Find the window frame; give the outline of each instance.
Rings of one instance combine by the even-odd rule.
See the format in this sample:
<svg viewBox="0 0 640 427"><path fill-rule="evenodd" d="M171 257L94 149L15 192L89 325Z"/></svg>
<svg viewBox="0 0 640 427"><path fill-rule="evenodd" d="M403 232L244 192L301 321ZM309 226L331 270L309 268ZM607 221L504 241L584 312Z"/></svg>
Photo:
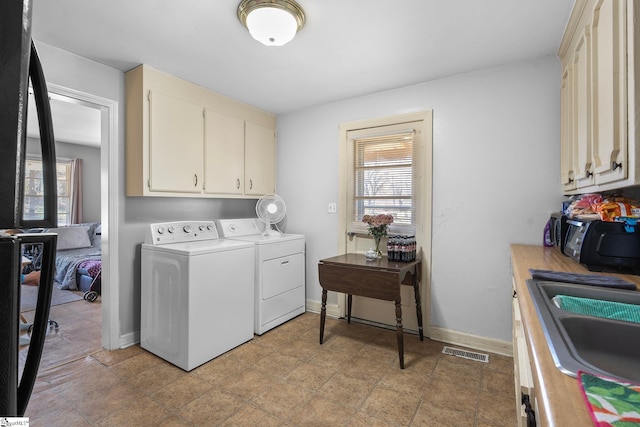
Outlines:
<svg viewBox="0 0 640 427"><path fill-rule="evenodd" d="M72 159L57 158L56 161L56 169L57 207L57 226L64 226L71 225L71 213L70 209L71 201L71 167ZM24 212L27 213L27 200L30 198L44 198L44 194L40 191L33 194L27 192L28 188L27 183L27 179L38 179L36 178L28 178L27 174L29 170L38 170L37 168L29 168L29 162L36 163L40 165L39 171L42 171L42 158L35 156L27 156L25 164L25 177ZM66 170L65 174L66 180L59 180L59 169L63 166ZM65 195L61 195L60 183L65 181L64 187L66 188ZM61 202L66 200L66 212L60 210ZM67 219L62 221L61 220L61 215Z"/></svg>
<svg viewBox="0 0 640 427"><path fill-rule="evenodd" d="M410 231L415 230L416 222L416 173L417 153L416 128L402 125L389 125L382 127L369 128L357 131L350 131L347 136L350 147L350 187L347 191L348 197L348 210L351 221L350 231L367 231L360 219L366 214L373 215L381 213L386 213L394 216L394 223L388 229L392 232ZM372 175L377 173L383 176L376 184L377 189L388 191L380 195L367 193L370 181L365 175ZM400 182L408 185L409 193L395 194L393 182ZM410 156L402 158L402 145L408 145L411 151ZM398 211L408 211L409 223L403 221ZM401 204L403 200L410 202L407 209L394 204ZM384 204L392 203L391 207L377 207ZM399 151L397 155L393 156L393 151ZM378 158L366 160L372 156ZM405 173L408 168L410 173Z"/></svg>
<svg viewBox="0 0 640 427"><path fill-rule="evenodd" d="M411 224L400 224L395 222L388 227L388 234L415 235L418 221L417 217L419 209L416 203L416 194L418 190L417 179L419 174L418 147L421 122L417 121L406 122L400 121L353 129L346 130L347 155L346 168L347 180L346 199L346 208L349 218L345 219L347 233L364 234L368 233L366 225L360 220L365 211L358 213L356 198L361 197L357 194L356 185L356 141L366 140L383 141L391 135L412 134L411 191ZM383 210L374 213L383 213ZM392 213L387 210L384 213Z"/></svg>

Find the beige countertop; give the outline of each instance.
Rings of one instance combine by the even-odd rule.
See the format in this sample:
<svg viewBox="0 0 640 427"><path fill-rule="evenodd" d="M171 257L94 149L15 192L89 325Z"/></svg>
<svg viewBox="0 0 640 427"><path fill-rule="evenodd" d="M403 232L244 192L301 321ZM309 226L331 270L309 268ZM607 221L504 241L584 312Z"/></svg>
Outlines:
<svg viewBox="0 0 640 427"><path fill-rule="evenodd" d="M619 277L634 283L640 290L640 276L590 272L583 266L563 255L556 249L539 246L521 245L511 245L511 257L517 295L525 332L538 407L536 413L537 424L543 426L588 426L592 424L586 405L582 398L577 380L562 373L556 368L546 342L542 328L525 281L531 277L528 269L536 269L589 274L602 274Z"/></svg>

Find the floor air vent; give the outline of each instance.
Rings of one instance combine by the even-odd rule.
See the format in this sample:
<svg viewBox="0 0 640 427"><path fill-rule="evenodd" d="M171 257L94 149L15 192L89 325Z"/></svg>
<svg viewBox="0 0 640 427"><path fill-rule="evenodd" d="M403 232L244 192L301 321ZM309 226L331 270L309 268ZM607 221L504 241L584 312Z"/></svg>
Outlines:
<svg viewBox="0 0 640 427"><path fill-rule="evenodd" d="M465 350L458 349L446 346L443 349L442 353L480 362L489 363L489 355Z"/></svg>

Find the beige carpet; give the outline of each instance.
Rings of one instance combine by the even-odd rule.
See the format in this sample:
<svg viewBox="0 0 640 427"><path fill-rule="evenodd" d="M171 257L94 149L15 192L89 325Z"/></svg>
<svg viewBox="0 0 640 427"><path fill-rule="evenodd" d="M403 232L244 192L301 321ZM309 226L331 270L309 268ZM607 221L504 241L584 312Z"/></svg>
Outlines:
<svg viewBox="0 0 640 427"><path fill-rule="evenodd" d="M38 286L21 285L21 301L20 308L21 312L33 310L36 308ZM82 293L68 290L61 290L54 286L52 294L51 306L54 306L83 299Z"/></svg>

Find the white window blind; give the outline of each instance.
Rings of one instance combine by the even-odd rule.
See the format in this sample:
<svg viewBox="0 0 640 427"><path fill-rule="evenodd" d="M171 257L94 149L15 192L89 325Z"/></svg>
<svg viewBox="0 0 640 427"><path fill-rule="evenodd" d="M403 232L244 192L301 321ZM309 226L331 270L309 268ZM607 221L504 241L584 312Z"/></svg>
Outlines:
<svg viewBox="0 0 640 427"><path fill-rule="evenodd" d="M25 183L24 206L24 218L29 220L34 219L42 219L44 210L44 192L43 167L41 159L27 159L25 163ZM70 186L71 162L64 160L58 160L56 164L57 194L58 198L57 202L58 226L70 225Z"/></svg>
<svg viewBox="0 0 640 427"><path fill-rule="evenodd" d="M416 225L416 187L415 183L416 133L412 128L399 131L358 136L352 138L353 156L350 201L351 232L366 232L366 225L361 221L364 214L372 215L383 213L392 214L395 220L389 231L410 234Z"/></svg>

